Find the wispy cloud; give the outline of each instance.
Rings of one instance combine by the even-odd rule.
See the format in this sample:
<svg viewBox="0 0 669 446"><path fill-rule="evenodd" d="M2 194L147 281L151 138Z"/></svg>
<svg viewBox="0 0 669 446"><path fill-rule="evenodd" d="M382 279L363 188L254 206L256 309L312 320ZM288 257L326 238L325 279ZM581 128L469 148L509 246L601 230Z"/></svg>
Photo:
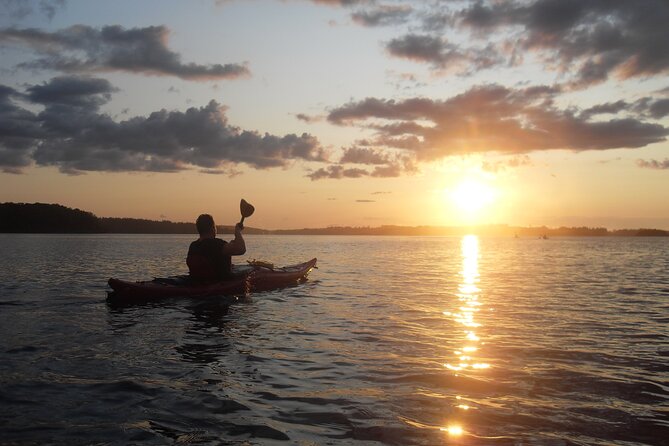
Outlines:
<svg viewBox="0 0 669 446"><path fill-rule="evenodd" d="M374 177L379 178L393 178L401 176L404 174L412 174L417 172L417 167L414 162L409 156L387 161L387 164L374 166L373 170L355 167L348 167L344 164L334 164L316 170L311 172L307 175L311 180L336 179Z"/></svg>
<svg viewBox="0 0 669 446"><path fill-rule="evenodd" d="M0 17L4 16L14 20L22 20L32 15L39 14L44 16L51 21L57 12L64 9L66 5L66 0L0 0Z"/></svg>
<svg viewBox="0 0 669 446"><path fill-rule="evenodd" d="M375 5L365 9L361 9L351 14L353 21L364 26L379 26L396 25L405 23L412 13L412 8L408 5Z"/></svg>
<svg viewBox="0 0 669 446"><path fill-rule="evenodd" d="M660 170L664 170L669 169L669 158L666 158L662 161L652 159L650 160L637 159L637 165L642 168L655 169Z"/></svg>
<svg viewBox="0 0 669 446"><path fill-rule="evenodd" d="M331 179L354 178L359 178L369 176L369 172L363 169L357 168L346 168L340 165L331 165L324 168L320 168L306 175L313 180L318 180L327 178Z"/></svg>
<svg viewBox="0 0 669 446"><path fill-rule="evenodd" d="M203 107L193 107L183 111L162 110L123 121L116 121L99 110L116 90L107 80L85 77L66 76L55 78L44 84L29 86L24 93L0 85L0 168L16 170L34 163L41 166L57 166L65 173L79 173L83 171L150 171L171 172L198 167L209 173L237 174L235 166L243 164L259 169L287 166L295 160L325 161L324 151L315 137L305 133L301 135L291 134L280 136L243 130L228 123L224 107L214 101ZM17 98L44 107L39 114L17 105Z"/></svg>
<svg viewBox="0 0 669 446"><path fill-rule="evenodd" d="M331 6L353 6L362 4L366 4L373 3L375 0L308 0L311 2L317 4L321 4Z"/></svg>
<svg viewBox="0 0 669 446"><path fill-rule="evenodd" d="M161 26L126 29L118 25L95 28L83 25L77 25L58 31L50 32L33 29L24 29L10 28L0 29L0 45L15 45L32 51L38 56L31 61L20 64L19 68L38 70L53 70L70 73L87 73L120 71L159 76L175 76L183 79L196 81L230 79L247 76L251 73L244 64L219 64L203 65L192 63L182 63L180 55L167 47L169 32L168 28Z"/></svg>
<svg viewBox="0 0 669 446"><path fill-rule="evenodd" d="M485 171L495 173L511 168L515 168L525 166L531 166L532 162L529 156L525 155L518 155L505 160L497 161L484 161L482 164L482 169Z"/></svg>
<svg viewBox="0 0 669 446"><path fill-rule="evenodd" d="M302 113L298 113L294 116L299 120L308 123L312 123L324 120L323 116L313 116Z"/></svg>

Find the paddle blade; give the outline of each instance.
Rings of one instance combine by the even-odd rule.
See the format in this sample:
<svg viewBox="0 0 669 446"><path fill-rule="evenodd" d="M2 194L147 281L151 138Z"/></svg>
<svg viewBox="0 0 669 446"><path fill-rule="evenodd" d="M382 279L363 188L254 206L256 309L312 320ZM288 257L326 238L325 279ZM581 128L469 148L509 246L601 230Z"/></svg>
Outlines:
<svg viewBox="0 0 669 446"><path fill-rule="evenodd" d="M254 206L249 203L243 199L241 199L240 204L240 211L243 218L245 218L249 217L253 214L255 210Z"/></svg>

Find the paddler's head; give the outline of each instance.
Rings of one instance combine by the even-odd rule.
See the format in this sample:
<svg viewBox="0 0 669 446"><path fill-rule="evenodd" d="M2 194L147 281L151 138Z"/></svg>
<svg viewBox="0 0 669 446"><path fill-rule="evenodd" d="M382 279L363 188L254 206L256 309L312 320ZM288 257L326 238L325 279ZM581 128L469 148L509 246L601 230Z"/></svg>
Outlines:
<svg viewBox="0 0 669 446"><path fill-rule="evenodd" d="M216 236L216 226L213 217L209 214L202 214L197 218L196 223L196 227L201 238L212 238Z"/></svg>

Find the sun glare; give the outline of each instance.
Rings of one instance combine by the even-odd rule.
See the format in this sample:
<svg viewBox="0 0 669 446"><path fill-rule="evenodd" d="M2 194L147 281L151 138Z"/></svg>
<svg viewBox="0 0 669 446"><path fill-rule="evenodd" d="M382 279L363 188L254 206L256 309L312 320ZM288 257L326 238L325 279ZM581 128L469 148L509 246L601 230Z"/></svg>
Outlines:
<svg viewBox="0 0 669 446"><path fill-rule="evenodd" d="M467 179L462 181L453 188L450 195L453 202L459 210L470 214L479 212L491 204L494 200L495 196L494 189L488 185L479 181L471 179Z"/></svg>

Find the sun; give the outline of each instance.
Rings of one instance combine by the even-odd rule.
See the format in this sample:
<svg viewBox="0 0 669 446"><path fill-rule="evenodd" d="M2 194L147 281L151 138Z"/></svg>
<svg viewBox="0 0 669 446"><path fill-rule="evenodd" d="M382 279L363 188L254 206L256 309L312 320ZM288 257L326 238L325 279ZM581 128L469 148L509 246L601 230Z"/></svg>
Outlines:
<svg viewBox="0 0 669 446"><path fill-rule="evenodd" d="M474 179L464 179L456 185L450 192L450 197L457 209L466 214L477 214L492 204L495 198L495 191L490 185Z"/></svg>

